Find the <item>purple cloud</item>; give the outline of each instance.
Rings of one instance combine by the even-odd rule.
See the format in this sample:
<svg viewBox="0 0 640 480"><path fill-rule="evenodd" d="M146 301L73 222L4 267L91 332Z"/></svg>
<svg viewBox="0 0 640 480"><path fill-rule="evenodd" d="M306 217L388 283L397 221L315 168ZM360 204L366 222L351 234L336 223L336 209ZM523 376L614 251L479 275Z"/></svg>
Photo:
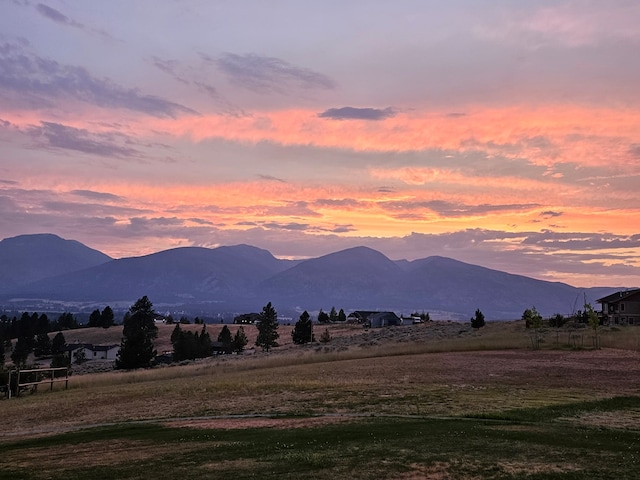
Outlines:
<svg viewBox="0 0 640 480"><path fill-rule="evenodd" d="M10 97L14 103L31 108L51 107L58 101L73 99L103 107L117 108L140 112L157 117L175 117L185 114L198 114L194 110L156 96L143 94L137 89L125 88L106 78L101 79L95 77L83 67L61 64L53 60L37 56L21 45L6 43L0 46L0 95L14 94Z"/></svg>
<svg viewBox="0 0 640 480"><path fill-rule="evenodd" d="M225 53L216 61L216 65L237 84L247 89L261 93L276 93L285 94L293 87L308 89L319 89L330 90L335 88L335 82L327 76L309 69L298 67L278 58L263 56L255 54L240 55L231 53Z"/></svg>
<svg viewBox="0 0 640 480"><path fill-rule="evenodd" d="M337 108L332 108L316 115L321 118L327 118L335 120L371 120L375 121L382 120L395 116L396 112L390 107L383 109L347 107Z"/></svg>

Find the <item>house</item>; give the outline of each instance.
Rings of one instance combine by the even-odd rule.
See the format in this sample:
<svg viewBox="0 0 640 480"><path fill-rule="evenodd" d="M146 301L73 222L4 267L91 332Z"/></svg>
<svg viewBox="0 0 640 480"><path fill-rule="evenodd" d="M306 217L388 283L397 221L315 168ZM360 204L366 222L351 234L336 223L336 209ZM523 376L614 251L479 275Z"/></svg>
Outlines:
<svg viewBox="0 0 640 480"><path fill-rule="evenodd" d="M68 352L69 356L72 360L80 356L84 355L84 360L116 360L120 345L116 344L100 345L81 343L66 344L63 351Z"/></svg>
<svg viewBox="0 0 640 480"><path fill-rule="evenodd" d="M604 324L625 325L640 325L640 289L634 289L621 291L615 293L595 301L603 306L600 315Z"/></svg>
<svg viewBox="0 0 640 480"><path fill-rule="evenodd" d="M393 312L360 311L355 311L350 314L348 318L355 319L360 323L362 323L365 328L378 328L388 326L398 326L403 324L402 320Z"/></svg>

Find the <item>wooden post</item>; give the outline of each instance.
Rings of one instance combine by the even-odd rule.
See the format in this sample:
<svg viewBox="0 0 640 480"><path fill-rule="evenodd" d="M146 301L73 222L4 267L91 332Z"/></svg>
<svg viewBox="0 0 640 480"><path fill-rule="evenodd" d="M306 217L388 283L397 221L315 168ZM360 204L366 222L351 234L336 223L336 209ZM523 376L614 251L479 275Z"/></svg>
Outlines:
<svg viewBox="0 0 640 480"><path fill-rule="evenodd" d="M20 394L20 386L19 388L20 382L20 371L18 368L17 373L17 381L16 385L17 385L16 392L16 396L17 398Z"/></svg>

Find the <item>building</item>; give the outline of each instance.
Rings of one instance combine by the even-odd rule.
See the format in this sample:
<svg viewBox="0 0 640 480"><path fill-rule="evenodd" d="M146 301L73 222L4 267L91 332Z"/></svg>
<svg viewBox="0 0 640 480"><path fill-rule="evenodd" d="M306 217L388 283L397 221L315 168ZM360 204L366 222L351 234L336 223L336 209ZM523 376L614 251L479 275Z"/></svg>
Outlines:
<svg viewBox="0 0 640 480"><path fill-rule="evenodd" d="M358 323L362 323L365 328L378 328L388 326L396 326L403 325L403 321L393 312L362 311L355 311L349 315L348 320L356 319Z"/></svg>
<svg viewBox="0 0 640 480"><path fill-rule="evenodd" d="M600 315L604 324L617 325L640 325L640 289L626 290L620 291L595 301L603 306Z"/></svg>
<svg viewBox="0 0 640 480"><path fill-rule="evenodd" d="M64 351L68 352L72 362L78 357L79 351L81 356L85 360L115 360L121 346L117 344L103 345L97 345L81 343L73 343L65 346Z"/></svg>

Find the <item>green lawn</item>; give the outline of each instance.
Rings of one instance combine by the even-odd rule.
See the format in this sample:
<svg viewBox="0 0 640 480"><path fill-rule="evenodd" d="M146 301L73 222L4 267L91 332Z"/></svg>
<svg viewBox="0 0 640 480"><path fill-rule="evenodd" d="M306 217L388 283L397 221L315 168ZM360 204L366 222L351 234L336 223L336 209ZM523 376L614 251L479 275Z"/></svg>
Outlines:
<svg viewBox="0 0 640 480"><path fill-rule="evenodd" d="M550 408L512 410L494 419L481 418L363 417L316 427L220 429L176 428L159 424L132 424L80 430L70 433L3 444L0 465L0 478L83 480L89 478L130 479L155 478L175 478L184 479L223 478L246 479L263 478L370 479L374 478L521 479L637 479L640 471L640 430L588 427L573 423L565 418L608 411L621 413L640 409L640 397L625 397L595 402L583 402Z"/></svg>

